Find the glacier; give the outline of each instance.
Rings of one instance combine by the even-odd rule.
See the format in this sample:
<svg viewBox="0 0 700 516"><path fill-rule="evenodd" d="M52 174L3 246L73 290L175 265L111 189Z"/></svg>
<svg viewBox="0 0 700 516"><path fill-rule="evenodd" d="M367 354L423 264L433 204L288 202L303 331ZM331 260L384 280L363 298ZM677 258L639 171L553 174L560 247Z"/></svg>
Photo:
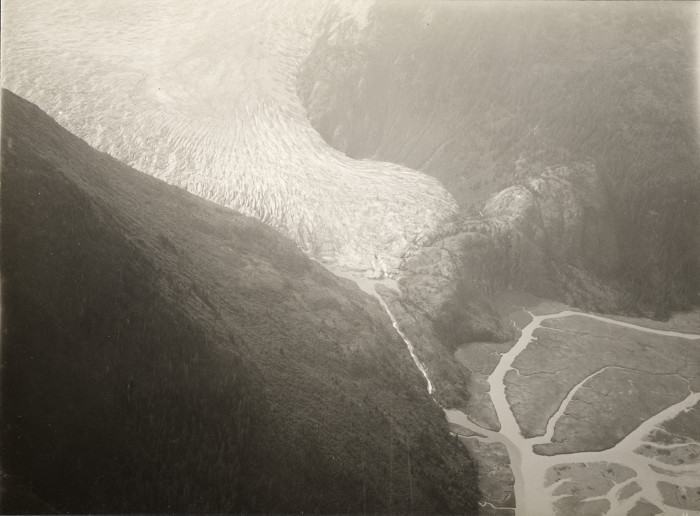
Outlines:
<svg viewBox="0 0 700 516"><path fill-rule="evenodd" d="M405 259L426 242L442 223L458 211L455 200L436 179L398 164L352 159L330 147L312 127L297 93L297 72L321 31L331 31L342 24L356 24L360 33L371 2L265 1L210 2L159 0L28 2L7 0L3 15L2 86L38 105L64 127L98 149L131 166L209 200L257 218L285 233L311 257L378 278L396 273Z"/></svg>

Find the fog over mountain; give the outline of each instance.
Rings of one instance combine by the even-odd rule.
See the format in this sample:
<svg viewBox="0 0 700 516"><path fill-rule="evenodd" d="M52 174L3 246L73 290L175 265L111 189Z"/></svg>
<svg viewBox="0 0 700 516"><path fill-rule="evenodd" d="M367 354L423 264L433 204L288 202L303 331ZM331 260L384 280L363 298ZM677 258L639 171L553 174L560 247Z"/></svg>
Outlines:
<svg viewBox="0 0 700 516"><path fill-rule="evenodd" d="M0 380L0 510L5 513L71 512L428 513L535 516L582 514L699 514L700 340L700 8L691 2L564 2L272 0L6 1L2 18L2 177L1 188L2 364Z"/></svg>
<svg viewBox="0 0 700 516"><path fill-rule="evenodd" d="M499 276L503 285L540 283L535 289L583 306L625 309L641 308L657 315L698 302L700 242L700 193L696 82L697 9L693 3L535 3L449 2L445 3L379 2L363 29L352 23L330 25L318 39L299 77L299 90L313 124L330 144L355 158L389 160L437 177L469 214L481 219L493 216L494 195L499 194L499 206L515 214L523 204L498 192L512 185L531 198L543 213L537 235L523 235L536 250L538 263L527 266L556 268L552 275ZM619 299L581 290L599 290L600 280L618 289ZM576 280L562 270L576 268ZM522 225L509 230L521 234ZM523 268L511 262L510 269Z"/></svg>

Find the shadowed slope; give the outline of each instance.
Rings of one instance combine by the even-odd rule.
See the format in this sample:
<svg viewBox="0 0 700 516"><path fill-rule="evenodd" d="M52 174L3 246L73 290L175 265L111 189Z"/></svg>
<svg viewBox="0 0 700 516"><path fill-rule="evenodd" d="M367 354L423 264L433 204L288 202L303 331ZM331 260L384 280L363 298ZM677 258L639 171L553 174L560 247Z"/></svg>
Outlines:
<svg viewBox="0 0 700 516"><path fill-rule="evenodd" d="M475 512L476 473L462 446L449 436L441 412L424 391L423 379L376 301L306 258L294 243L259 222L206 201L140 173L95 150L60 127L36 107L7 91L3 92L2 162L2 261L3 293L2 424L3 512L11 512L191 512L410 512Z"/></svg>

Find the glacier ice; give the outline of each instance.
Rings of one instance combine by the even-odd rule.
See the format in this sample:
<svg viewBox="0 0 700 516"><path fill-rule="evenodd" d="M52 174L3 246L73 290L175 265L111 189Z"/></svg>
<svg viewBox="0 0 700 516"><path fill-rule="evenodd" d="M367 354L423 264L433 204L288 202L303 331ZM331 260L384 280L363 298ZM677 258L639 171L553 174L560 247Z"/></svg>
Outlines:
<svg viewBox="0 0 700 516"><path fill-rule="evenodd" d="M157 0L31 2L5 1L2 85L36 104L65 127L95 147L136 168L210 200L255 217L285 233L313 257L378 276L396 271L404 258L424 242L457 208L455 201L436 179L396 164L354 160L328 146L310 124L296 92L296 74L319 32L341 22L362 24L367 15L367 4L345 2L265 1L210 2Z"/></svg>

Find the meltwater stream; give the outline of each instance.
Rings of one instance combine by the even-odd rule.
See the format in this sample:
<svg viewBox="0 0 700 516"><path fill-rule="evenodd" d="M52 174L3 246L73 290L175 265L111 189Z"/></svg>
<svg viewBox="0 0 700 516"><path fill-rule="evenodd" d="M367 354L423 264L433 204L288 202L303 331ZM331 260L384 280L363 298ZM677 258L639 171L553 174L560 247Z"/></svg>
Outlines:
<svg viewBox="0 0 700 516"><path fill-rule="evenodd" d="M607 514L626 514L638 500L645 499L663 510L665 514L691 514L687 511L667 506L656 484L658 480L695 487L700 486L700 479L689 472L662 464L663 468L672 470L680 476L670 476L651 470L650 465L657 461L633 452L645 443L644 438L654 428L690 408L700 400L700 393L691 393L684 399L648 419L616 445L608 450L544 456L533 452L533 445L551 442L553 428L575 392L584 382L575 386L549 421L545 436L526 438L522 435L505 392L505 377L517 356L524 351L533 340L533 333L545 320L575 315L592 318L600 321L654 334L691 339L700 339L699 335L652 329L595 315L570 311L563 311L555 314L535 316L531 313L532 321L523 329L520 337L512 349L503 354L498 364L488 379L491 398L501 425L501 432L492 432L473 423L461 411L446 410L448 420L474 430L497 442L503 443L508 449L515 480L516 515L525 516L536 516L553 514L554 491L556 484L545 489L545 474L551 467L562 464L603 462L625 466L635 471L637 475L632 479L643 488L634 496L621 501L614 495L627 483L621 483L611 489L607 496L599 497L607 499L612 507Z"/></svg>
<svg viewBox="0 0 700 516"><path fill-rule="evenodd" d="M337 276L344 278L349 279L357 284L361 290L377 298L380 304L387 314L393 326L406 345L411 357L415 364L426 380L428 393L432 395L434 389L427 372L427 370L416 355L414 346L400 328L388 305L374 287L378 284L382 284L398 292L398 287L396 281L392 279L386 278L378 280L374 279L369 279L356 273L338 268L328 264L323 265Z"/></svg>
<svg viewBox="0 0 700 516"><path fill-rule="evenodd" d="M6 0L2 15L13 22L3 25L2 86L38 105L61 125L96 148L137 169L207 199L256 218L286 234L311 256L357 270L371 270L377 275L395 272L403 257L422 244L458 209L455 200L435 178L394 163L352 159L328 145L312 126L297 92L297 76L317 37L343 24L366 24L368 3L320 0L241 0L234 2L201 2L197 0L123 0L112 2Z"/></svg>
<svg viewBox="0 0 700 516"><path fill-rule="evenodd" d="M667 505L657 487L656 483L661 480L689 487L697 487L700 483L700 478L688 470L659 463L648 457L635 453L636 449L645 443L645 436L657 426L690 408L700 400L700 393L691 393L683 400L668 407L645 421L616 445L608 450L544 456L536 454L533 449L534 445L550 442L556 425L576 391L590 378L600 373L600 369L573 387L549 421L545 435L527 438L522 435L506 395L505 377L517 356L524 352L533 340L533 334L545 320L573 316L582 316L640 331L660 335L690 339L700 339L700 335L696 335L648 328L596 315L570 311L563 311L558 313L538 316L531 314L532 321L522 329L520 338L510 350L502 355L498 364L488 379L491 399L501 424L500 432L495 432L475 424L463 412L456 410L445 410L448 421L458 424L484 436L486 440L503 444L508 452L515 481L516 515L521 516L543 516L554 513L555 490L559 483L546 487L546 473L552 467L563 464L600 462L625 466L636 472L636 476L613 487L606 496L597 497L607 499L611 507L607 514L626 514L640 499L645 499L663 510L665 514L691 514L686 510L681 510ZM402 331L385 301L375 290L376 281L346 271L332 270L337 275L354 281L362 290L378 299L398 333L404 341L414 362L426 380L429 394L433 394L433 387L425 367L418 358L411 342ZM642 489L631 497L621 500L615 495L634 480ZM385 279L379 282L398 291L395 280ZM675 476L652 470L649 466L655 463Z"/></svg>
<svg viewBox="0 0 700 516"><path fill-rule="evenodd" d="M544 435L530 438L523 437L506 395L505 377L515 359L534 341L533 334L545 320L574 316L586 317L607 323L653 334L700 341L700 335L653 329L596 315L566 310L548 315L535 315L529 312L533 320L521 330L521 335L513 347L502 355L498 364L488 379L491 399L501 425L500 432L491 431L471 421L466 414L458 410L445 410L447 420L485 436L482 440L500 443L507 449L514 478L515 512L517 516L543 516L555 514L554 503L557 497L554 493L560 482L546 486L546 472L557 465L598 463L617 464L632 469L637 475L613 486L607 494L589 500L606 499L610 504L609 515L626 514L641 499L657 505L666 515L687 515L700 513L676 508L666 504L657 486L659 480L690 488L700 488L700 474L692 470L692 464L684 468L659 462L634 451L645 443L645 438L650 431L700 402L700 393L691 393L684 399L668 407L645 421L613 447L603 451L569 453L551 456L537 455L532 446L551 442L554 428L576 391L588 380L602 371L598 370L573 387L549 421ZM426 379L428 392L432 395L433 387L425 367L418 358L412 344L402 331L385 301L375 290L377 282L398 291L396 281L391 279L371 280L359 274L326 265L335 275L354 281L365 292L377 298L400 336L404 341L415 364ZM623 499L617 495L634 481L642 488L635 494ZM658 471L659 466L668 472ZM492 505L481 501L482 506ZM657 466L653 471L650 466Z"/></svg>

